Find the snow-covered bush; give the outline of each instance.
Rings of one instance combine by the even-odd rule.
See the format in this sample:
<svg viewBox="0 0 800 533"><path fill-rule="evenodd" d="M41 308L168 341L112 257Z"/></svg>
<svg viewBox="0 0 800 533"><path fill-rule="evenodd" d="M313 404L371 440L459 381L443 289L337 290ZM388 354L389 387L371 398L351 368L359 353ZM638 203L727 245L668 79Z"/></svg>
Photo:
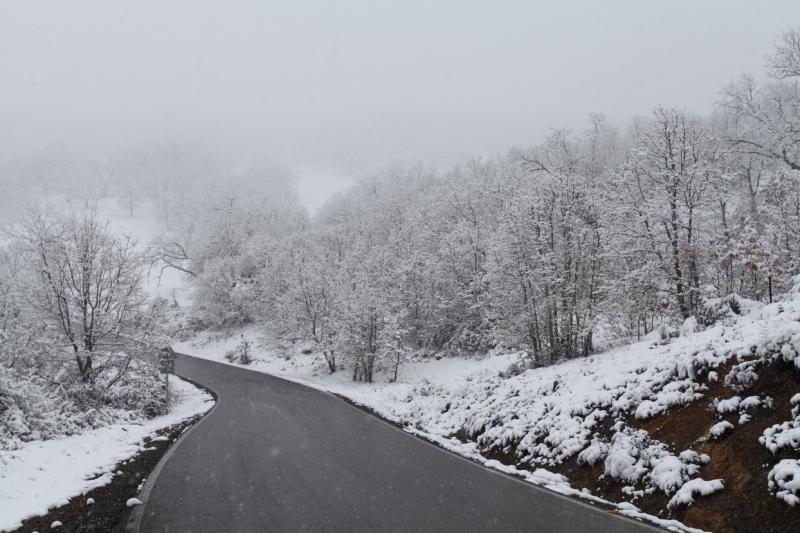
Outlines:
<svg viewBox="0 0 800 533"><path fill-rule="evenodd" d="M659 325L656 329L650 334L655 337L662 343L667 343L671 339L679 336L679 328L667 323Z"/></svg>
<svg viewBox="0 0 800 533"><path fill-rule="evenodd" d="M734 396L730 398L724 399L715 398L712 405L713 405L715 411L720 414L724 414L734 412L738 410L742 401L741 396Z"/></svg>
<svg viewBox="0 0 800 533"><path fill-rule="evenodd" d="M604 466L604 475L629 484L641 483L648 487L670 494L682 487L699 469L698 463L702 463L706 458L691 450L686 450L678 456L672 454L664 443L651 439L647 432L626 427L619 423L614 427L617 429L605 453ZM596 462L597 452L603 452L603 444L594 441L593 444L579 456L579 462L583 460L589 463L590 455Z"/></svg>
<svg viewBox="0 0 800 533"><path fill-rule="evenodd" d="M784 459L775 465L768 474L768 487L777 497L793 507L800 503L800 460L794 459Z"/></svg>
<svg viewBox="0 0 800 533"><path fill-rule="evenodd" d="M744 391L754 386L759 378L757 371L758 367L763 364L763 360L750 360L733 366L726 376L724 380L725 385L737 391Z"/></svg>
<svg viewBox="0 0 800 533"><path fill-rule="evenodd" d="M519 361L513 361L503 370L498 373L501 378L508 378L516 376L527 370L526 365Z"/></svg>
<svg viewBox="0 0 800 533"><path fill-rule="evenodd" d="M34 376L18 375L3 365L0 365L0 449L14 448L18 441L49 438L61 434L67 434L75 432L78 426L69 415L71 408L70 402L64 402L63 391L60 399L57 393L53 393L45 381Z"/></svg>
<svg viewBox="0 0 800 533"><path fill-rule="evenodd" d="M792 419L769 427L764 430L762 436L759 437L759 442L774 454L778 453L781 449L800 450L800 394L796 394L790 399Z"/></svg>
<svg viewBox="0 0 800 533"><path fill-rule="evenodd" d="M648 444L649 438L647 433L642 430L632 430L627 428L616 432L613 437L604 463L606 476L629 483L637 483L648 472L651 455L659 451Z"/></svg>
<svg viewBox="0 0 800 533"><path fill-rule="evenodd" d="M679 328L679 336L686 336L691 335L697 332L699 327L698 320L693 316L686 318Z"/></svg>
<svg viewBox="0 0 800 533"><path fill-rule="evenodd" d="M704 300L697 314L697 321L703 326L708 327L725 320L729 320L742 313L742 307L736 295L732 294L723 298L711 298Z"/></svg>
<svg viewBox="0 0 800 533"><path fill-rule="evenodd" d="M675 494L668 503L668 508L672 509L682 505L690 505L694 503L697 496L707 496L716 492L724 489L724 483L722 479L706 480L697 478L686 482Z"/></svg>
<svg viewBox="0 0 800 533"><path fill-rule="evenodd" d="M107 366L108 370L100 373L95 381L87 382L81 379L80 374L71 364L69 358L58 357L53 365L35 371L10 369L0 361L0 449L17 447L17 443L75 434L86 428L94 428L125 420L152 417L163 413L165 407L163 378L149 360L131 358L121 374L120 367ZM104 356L99 359L102 364L107 362ZM107 357L117 359L119 353ZM48 378L44 377L45 373L53 376Z"/></svg>
<svg viewBox="0 0 800 533"><path fill-rule="evenodd" d="M150 362L118 353L111 356L119 362L129 359L124 369L119 366L100 375L93 384L78 382L68 389L68 395L79 408L88 410L106 407L130 412L132 416L154 417L164 412L164 381L156 366Z"/></svg>
<svg viewBox="0 0 800 533"><path fill-rule="evenodd" d="M240 342L231 350L227 351L224 355L225 359L233 363L238 363L244 365L249 365L252 361L250 345L249 341L242 335Z"/></svg>
<svg viewBox="0 0 800 533"><path fill-rule="evenodd" d="M734 428L733 424L727 421L720 421L712 426L709 431L709 437L716 439L720 439L726 434Z"/></svg>
<svg viewBox="0 0 800 533"><path fill-rule="evenodd" d="M610 445L604 439L594 438L588 447L587 447L578 454L577 460L579 464L584 464L593 465L607 458L609 453Z"/></svg>

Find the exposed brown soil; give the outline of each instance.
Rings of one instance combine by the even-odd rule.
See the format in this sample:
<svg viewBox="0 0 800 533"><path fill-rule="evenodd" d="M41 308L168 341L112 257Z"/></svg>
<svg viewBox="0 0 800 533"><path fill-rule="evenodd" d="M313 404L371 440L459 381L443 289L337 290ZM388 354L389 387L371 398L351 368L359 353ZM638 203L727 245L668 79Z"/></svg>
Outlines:
<svg viewBox="0 0 800 533"><path fill-rule="evenodd" d="M31 518L24 521L22 527L11 533L56 531L65 533L70 532L120 532L125 530L125 524L132 510L126 506L128 499L136 497L140 486L172 444L185 430L199 419L202 415L156 432L161 436L165 436L169 440L145 441L146 450L140 452L135 456L117 464L113 470L116 474L110 483L73 498L65 505L50 509L46 515ZM58 520L64 525L51 531L50 525ZM95 502L91 505L86 504L89 497Z"/></svg>
<svg viewBox="0 0 800 533"><path fill-rule="evenodd" d="M759 394L771 396L774 401L774 409L758 409L751 411L752 420L741 426L737 425L736 415L725 417L737 427L720 441L709 440L695 446L696 450L711 455L711 462L700 471L705 479L723 478L726 489L707 498L700 499L696 505L678 511L675 515L679 520L715 531L749 531L753 532L800 531L800 509L792 508L767 491L767 473L778 460L791 457L800 458L800 453L786 453L775 456L757 441L764 429L775 424L791 419L789 399L800 390L800 378L791 365L781 362L759 369L759 383L745 394ZM681 413L676 421L670 424L668 436L681 432L681 419L688 423L693 413L687 409L686 414Z"/></svg>
<svg viewBox="0 0 800 533"><path fill-rule="evenodd" d="M800 509L790 507L767 490L767 473L778 460L785 458L800 458L799 451L774 455L757 441L764 429L775 424L791 419L789 399L800 390L800 374L788 363L776 362L759 368L759 379L755 386L743 392L737 392L725 386L723 380L733 363L729 363L717 369L721 380L707 384L708 388L701 399L648 420L641 421L630 418L625 422L633 427L646 430L650 436L667 444L675 454L690 448L710 456L712 460L701 468L699 476L705 479L724 479L725 489L709 496L697 498L695 504L670 511L666 507L670 497L659 491L632 501L643 511L662 518L676 519L689 526L716 532L800 532ZM602 479L603 465L580 465L574 457L561 465L547 469L566 475L575 489L588 488L593 494L612 501L630 501L630 497L622 492L623 484L613 480ZM722 419L711 407L712 398L728 398L737 394L743 397L751 395L771 396L774 402L774 409L760 408L748 410L753 418L743 426L738 424L738 412L723 417L736 427L720 440L706 440L710 427ZM515 448L485 451L486 456L520 468L527 466L516 462ZM607 420L598 429L599 434L611 438L611 422Z"/></svg>

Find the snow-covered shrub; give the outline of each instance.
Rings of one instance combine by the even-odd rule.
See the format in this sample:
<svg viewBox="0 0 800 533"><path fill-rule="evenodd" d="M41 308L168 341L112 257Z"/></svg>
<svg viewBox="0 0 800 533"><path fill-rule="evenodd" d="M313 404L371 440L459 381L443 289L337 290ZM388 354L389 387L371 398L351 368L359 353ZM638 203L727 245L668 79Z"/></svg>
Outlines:
<svg viewBox="0 0 800 533"><path fill-rule="evenodd" d="M610 447L608 443L602 439L594 438L588 447L587 447L578 454L577 460L579 464L584 464L593 465L601 461L605 460L608 455Z"/></svg>
<svg viewBox="0 0 800 533"><path fill-rule="evenodd" d="M800 393L792 397L790 401L792 407L791 411L792 419L769 427L765 429L759 438L759 442L774 454L785 448L792 450L800 449Z"/></svg>
<svg viewBox="0 0 800 533"><path fill-rule="evenodd" d="M646 448L644 442L647 438L646 432L639 430L631 430L627 431L619 431L614 435L605 460L605 475L630 483L638 482L647 471L645 460L642 456L642 450Z"/></svg>
<svg viewBox="0 0 800 533"><path fill-rule="evenodd" d="M768 487L777 497L793 507L800 503L800 460L794 459L784 459L779 462L772 468L768 474Z"/></svg>
<svg viewBox="0 0 800 533"><path fill-rule="evenodd" d="M251 364L252 360L250 349L250 342L242 335L238 345L224 354L225 359L233 363L239 363L245 365Z"/></svg>
<svg viewBox="0 0 800 533"><path fill-rule="evenodd" d="M70 434L78 429L68 415L72 408L71 404L58 397L58 393L54 393L45 381L35 376L18 375L3 365L0 365L0 449L15 448L18 441L23 441L48 438L61 434Z"/></svg>
<svg viewBox="0 0 800 533"><path fill-rule="evenodd" d="M87 383L77 380L67 391L70 398L82 410L109 408L129 412L131 416L152 417L162 414L165 410L164 399L164 381L156 366L148 361L132 357L125 361L129 356L122 353L112 355L118 361L118 367L102 374L92 383ZM119 366L121 362L125 367Z"/></svg>
<svg viewBox="0 0 800 533"><path fill-rule="evenodd" d="M742 400L740 396L734 396L727 399L723 399L715 398L712 405L713 405L715 411L720 414L724 414L737 411L739 407Z"/></svg>
<svg viewBox="0 0 800 533"><path fill-rule="evenodd" d="M599 458L600 454L605 453L604 468L604 475L631 484L641 483L652 490L658 489L668 495L679 489L699 470L699 463L708 462L708 456L698 454L692 450L686 450L677 456L671 453L664 443L651 439L646 431L618 425L619 429L612 438L610 446L606 447L604 443L596 441L580 454L578 460L591 464Z"/></svg>
<svg viewBox="0 0 800 533"><path fill-rule="evenodd" d="M638 483L648 470L649 448L647 443L649 439L646 431L627 428L622 431L615 432L604 463L604 472L606 476L629 483Z"/></svg>
<svg viewBox="0 0 800 533"><path fill-rule="evenodd" d="M742 314L742 307L736 295L732 294L723 298L710 298L703 301L697 313L697 322L703 326L708 327L727 320L730 320Z"/></svg>
<svg viewBox="0 0 800 533"><path fill-rule="evenodd" d="M21 375L8 371L0 365L0 409L0 449L12 449L17 447L19 442L54 438L59 436L76 434L83 428L94 427L108 421L103 412L93 408L83 409L70 398L66 390L34 375Z"/></svg>
<svg viewBox="0 0 800 533"><path fill-rule="evenodd" d="M670 510L681 505L690 505L694 503L696 496L706 496L718 491L724 489L723 479L707 480L699 479L693 479L685 483L675 494L670 500L667 505Z"/></svg>
<svg viewBox="0 0 800 533"><path fill-rule="evenodd" d="M753 387L759 378L756 369L764 362L760 360L750 360L733 366L730 371L726 376L724 380L725 385L737 391L743 391Z"/></svg>
<svg viewBox="0 0 800 533"><path fill-rule="evenodd" d="M437 337L446 337L446 341L440 346L455 355L466 353L471 354L488 352L495 348L498 344L497 333L494 326L491 321L480 318L475 318L458 325L443 327L438 330Z"/></svg>
<svg viewBox="0 0 800 533"><path fill-rule="evenodd" d="M288 361L292 359L292 351L289 344L282 342L278 342L275 346L276 353L279 357L285 361Z"/></svg>
<svg viewBox="0 0 800 533"><path fill-rule="evenodd" d="M762 397L753 395L755 396L749 396L745 398L740 402L738 406L739 410L747 410L754 409L760 407L771 408L773 404L773 401L771 397L767 396Z"/></svg>
<svg viewBox="0 0 800 533"><path fill-rule="evenodd" d="M683 337L691 335L697 332L699 327L698 320L693 316L686 318L679 328L679 335Z"/></svg>
<svg viewBox="0 0 800 533"><path fill-rule="evenodd" d="M96 365L92 380L84 380L74 363L73 354L57 352L36 365L20 365L10 368L0 360L0 449L17 447L18 443L75 434L87 428L94 428L125 420L132 420L155 416L164 411L163 378L152 361L140 354L134 357L121 353L94 353L94 360Z"/></svg>
<svg viewBox="0 0 800 533"><path fill-rule="evenodd" d="M675 373L684 379L669 381L658 391L654 395L654 399L642 400L636 408L634 414L636 419L646 419L666 412L669 408L688 404L702 396L701 391L703 387L700 383L693 381L694 367L689 364L678 362Z"/></svg>
<svg viewBox="0 0 800 533"><path fill-rule="evenodd" d="M521 361L513 361L503 370L500 371L498 375L502 378L510 378L518 375L529 369L525 362Z"/></svg>
<svg viewBox="0 0 800 533"><path fill-rule="evenodd" d="M710 462L710 456L704 453L702 454L688 448L679 454L679 458L683 461L687 463L692 463L697 465L706 464Z"/></svg>
<svg viewBox="0 0 800 533"><path fill-rule="evenodd" d="M716 439L720 439L727 433L734 428L733 424L727 421L722 421L715 424L710 428L709 433L709 437Z"/></svg>
<svg viewBox="0 0 800 533"><path fill-rule="evenodd" d="M673 455L665 455L662 457L651 461L652 467L648 476L651 483L667 494L671 493L683 486L689 475L694 473L696 469L695 465L685 463L681 458Z"/></svg>
<svg viewBox="0 0 800 533"><path fill-rule="evenodd" d="M679 336L679 329L669 324L663 324L654 330L653 335L657 337L658 340L663 343L667 343L671 339Z"/></svg>
<svg viewBox="0 0 800 533"><path fill-rule="evenodd" d="M177 306L174 300L158 296L153 298L149 306L152 313L158 315L158 322L162 335L172 341L185 341L195 336L201 331L208 328L210 324L203 321L201 317L196 317L190 314L188 308Z"/></svg>

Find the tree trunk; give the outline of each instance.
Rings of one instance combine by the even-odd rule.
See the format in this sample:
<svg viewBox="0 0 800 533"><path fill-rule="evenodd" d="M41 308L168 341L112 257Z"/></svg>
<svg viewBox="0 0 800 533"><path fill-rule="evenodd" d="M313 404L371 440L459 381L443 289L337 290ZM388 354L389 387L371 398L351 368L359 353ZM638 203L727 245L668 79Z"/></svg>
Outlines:
<svg viewBox="0 0 800 533"><path fill-rule="evenodd" d="M91 354L82 355L78 352L76 355L76 360L79 371L81 375L81 379L85 382L90 381L93 368L93 363Z"/></svg>

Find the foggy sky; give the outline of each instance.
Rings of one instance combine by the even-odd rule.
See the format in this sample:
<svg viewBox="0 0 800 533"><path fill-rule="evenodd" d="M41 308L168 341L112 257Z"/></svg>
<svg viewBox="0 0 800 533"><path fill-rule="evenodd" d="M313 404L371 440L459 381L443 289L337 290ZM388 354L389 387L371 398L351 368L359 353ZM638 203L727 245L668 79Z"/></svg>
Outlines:
<svg viewBox="0 0 800 533"><path fill-rule="evenodd" d="M91 1L0 1L0 138L6 145L55 143L90 149L133 141L190 138L271 154L297 169L309 169L319 183L398 162L446 163L536 143L553 127L582 128L588 112L602 112L617 123L648 113L656 104L677 105L698 113L708 113L722 85L744 71L762 75L763 59L780 31L800 22L800 1L557 1L295 1ZM313 196L318 188L311 185L304 194Z"/></svg>

